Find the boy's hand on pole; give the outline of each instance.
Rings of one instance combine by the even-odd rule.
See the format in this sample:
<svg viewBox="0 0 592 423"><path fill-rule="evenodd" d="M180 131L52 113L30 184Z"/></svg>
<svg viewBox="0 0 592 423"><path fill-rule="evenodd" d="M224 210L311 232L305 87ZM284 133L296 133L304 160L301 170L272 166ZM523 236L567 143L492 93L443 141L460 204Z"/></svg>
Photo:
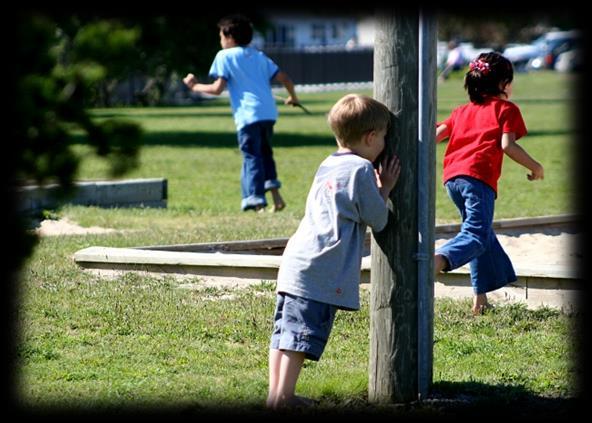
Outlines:
<svg viewBox="0 0 592 423"><path fill-rule="evenodd" d="M401 167L399 158L395 154L389 158L384 158L381 163L378 171L380 178L380 187L389 192L393 189L398 181L400 175Z"/></svg>

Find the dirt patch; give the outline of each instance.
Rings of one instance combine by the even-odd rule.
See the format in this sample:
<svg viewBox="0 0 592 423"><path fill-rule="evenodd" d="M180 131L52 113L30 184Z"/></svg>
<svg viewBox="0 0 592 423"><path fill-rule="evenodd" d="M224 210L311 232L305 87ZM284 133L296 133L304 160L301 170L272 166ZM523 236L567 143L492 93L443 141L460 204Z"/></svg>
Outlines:
<svg viewBox="0 0 592 423"><path fill-rule="evenodd" d="M40 222L39 226L33 230L40 236L55 236L74 235L97 234L111 233L118 232L117 230L110 228L105 228L96 226L88 227L83 227L72 221L67 218L65 218L58 220L53 220L47 219Z"/></svg>

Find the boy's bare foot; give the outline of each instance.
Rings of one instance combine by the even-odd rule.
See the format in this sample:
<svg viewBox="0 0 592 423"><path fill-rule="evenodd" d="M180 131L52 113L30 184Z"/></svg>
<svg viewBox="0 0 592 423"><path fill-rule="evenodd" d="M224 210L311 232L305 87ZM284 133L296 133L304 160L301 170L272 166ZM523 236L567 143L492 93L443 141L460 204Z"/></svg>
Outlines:
<svg viewBox="0 0 592 423"><path fill-rule="evenodd" d="M301 396L295 395L295 399L297 400L298 404L297 406L304 407L309 407L314 406L318 404L318 401L313 399Z"/></svg>
<svg viewBox="0 0 592 423"><path fill-rule="evenodd" d="M286 207L286 204L280 194L278 188L273 188L275 189L271 189L271 192L273 200L274 205L272 207L270 211L273 212L278 212L282 210Z"/></svg>
<svg viewBox="0 0 592 423"><path fill-rule="evenodd" d="M305 408L314 406L318 404L318 401L302 396L294 395L293 397L282 402L276 404L276 408Z"/></svg>
<svg viewBox="0 0 592 423"><path fill-rule="evenodd" d="M284 204L286 203L280 203L275 205L270 208L270 212L278 212L284 209L286 205Z"/></svg>

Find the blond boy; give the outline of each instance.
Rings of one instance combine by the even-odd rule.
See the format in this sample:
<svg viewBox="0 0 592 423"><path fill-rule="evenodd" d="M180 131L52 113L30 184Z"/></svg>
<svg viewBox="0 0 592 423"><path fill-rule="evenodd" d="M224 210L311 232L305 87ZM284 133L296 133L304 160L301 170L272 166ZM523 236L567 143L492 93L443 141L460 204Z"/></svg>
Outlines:
<svg viewBox="0 0 592 423"><path fill-rule="evenodd" d="M385 137L390 121L390 113L387 107L370 97L350 93L341 99L329 111L328 122L336 138L338 150L323 161L317 171L307 199L305 214L296 232L290 239L284 252L278 275L276 304L269 356L269 390L267 406L271 408L305 405L311 401L295 395L295 387L305 358L318 361L323 352L331 330L337 309L359 310L359 283L364 241L367 225L378 233L386 226L388 214L386 202L399 177L400 165L396 156L383 160L378 171L374 169L373 164L385 147Z"/></svg>

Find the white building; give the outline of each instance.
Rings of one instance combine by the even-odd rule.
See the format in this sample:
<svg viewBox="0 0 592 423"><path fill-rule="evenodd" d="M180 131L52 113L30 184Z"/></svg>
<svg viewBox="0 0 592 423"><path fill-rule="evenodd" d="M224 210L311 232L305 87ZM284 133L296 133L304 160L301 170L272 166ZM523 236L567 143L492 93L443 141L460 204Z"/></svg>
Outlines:
<svg viewBox="0 0 592 423"><path fill-rule="evenodd" d="M330 48L372 47L374 39L374 21L372 17L364 17L348 15L316 15L308 13L277 13L269 12L268 17L272 27L266 34L259 35L254 41L257 46L268 48L284 48L307 49L323 47Z"/></svg>

